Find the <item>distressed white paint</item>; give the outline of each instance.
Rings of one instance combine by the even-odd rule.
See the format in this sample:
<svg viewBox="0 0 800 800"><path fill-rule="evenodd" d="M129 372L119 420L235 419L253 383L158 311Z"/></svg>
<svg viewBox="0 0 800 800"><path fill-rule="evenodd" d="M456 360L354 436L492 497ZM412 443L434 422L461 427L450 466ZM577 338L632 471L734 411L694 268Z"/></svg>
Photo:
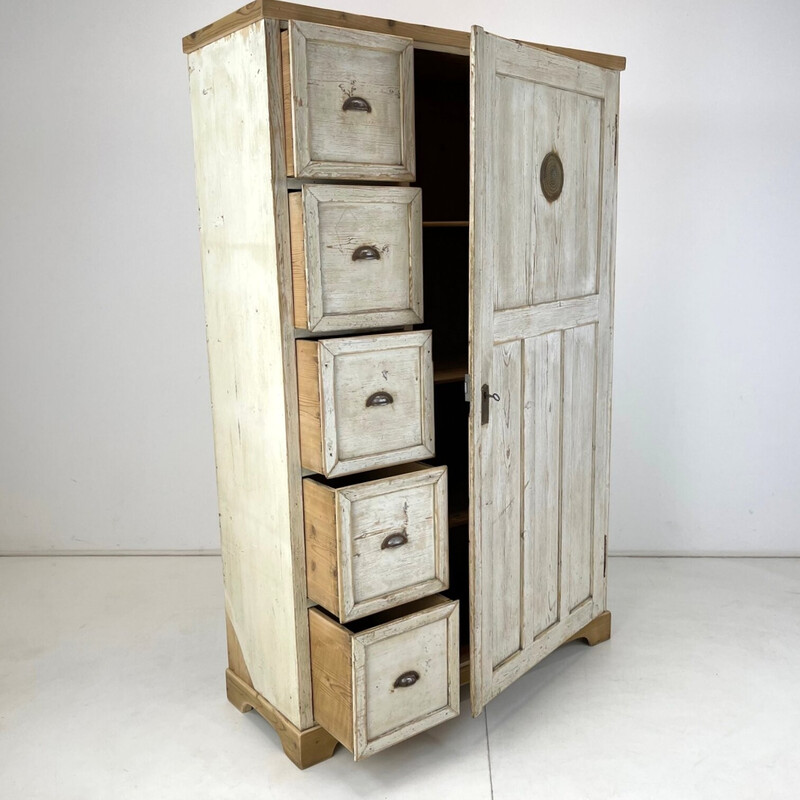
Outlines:
<svg viewBox="0 0 800 800"><path fill-rule="evenodd" d="M459 601L443 602L445 598L433 598L421 610L355 635L353 639L353 673L354 755L356 760L371 755L458 715L460 709L459 688ZM416 671L420 677L411 687L394 688L394 681L407 671Z"/></svg>
<svg viewBox="0 0 800 800"><path fill-rule="evenodd" d="M300 729L312 726L304 570L296 383L292 334L291 293L284 159L280 140L282 103L277 23L255 23L190 55L189 67L211 387L226 609L239 641L254 688Z"/></svg>
<svg viewBox="0 0 800 800"><path fill-rule="evenodd" d="M421 189L408 187L358 187L319 185L307 185L302 188L309 330L320 332L420 324L423 316L422 265ZM354 251L361 246L373 246L380 256L378 260L353 260Z"/></svg>
<svg viewBox="0 0 800 800"><path fill-rule="evenodd" d="M476 715L493 696L605 609L604 559L608 514L611 325L616 179L615 149L618 74L473 30L472 75L471 344L472 401L471 430L471 495L472 707ZM560 154L565 169L562 196L549 204L540 187L541 161L552 150ZM492 395L487 424L481 425L481 395L484 384ZM509 184L520 203L508 203Z"/></svg>
<svg viewBox="0 0 800 800"><path fill-rule="evenodd" d="M345 621L381 611L447 589L449 584L447 505L447 467L432 467L337 489L337 531L339 567L340 620ZM405 543L396 547L384 547L386 539L395 534L405 536Z"/></svg>
<svg viewBox="0 0 800 800"><path fill-rule="evenodd" d="M301 177L404 181L414 179L415 167L414 144L413 47L411 39L301 22L291 21L289 27L295 175ZM371 111L343 110L343 104L348 97L358 97L368 102Z"/></svg>

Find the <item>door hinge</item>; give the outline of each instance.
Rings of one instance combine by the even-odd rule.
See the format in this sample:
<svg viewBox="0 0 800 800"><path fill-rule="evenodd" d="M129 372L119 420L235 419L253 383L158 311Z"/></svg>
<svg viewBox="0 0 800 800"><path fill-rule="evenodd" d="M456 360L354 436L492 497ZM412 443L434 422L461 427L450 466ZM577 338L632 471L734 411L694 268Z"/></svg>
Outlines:
<svg viewBox="0 0 800 800"><path fill-rule="evenodd" d="M464 398L466 403L471 403L472 389L472 382L470 374L464 374Z"/></svg>
<svg viewBox="0 0 800 800"><path fill-rule="evenodd" d="M500 401L500 396L496 393L490 393L488 384L483 384L481 395L481 425L485 425L489 423L490 400Z"/></svg>
<svg viewBox="0 0 800 800"><path fill-rule="evenodd" d="M618 161L618 122L619 118L617 113L615 116L614 129L614 165L616 168Z"/></svg>

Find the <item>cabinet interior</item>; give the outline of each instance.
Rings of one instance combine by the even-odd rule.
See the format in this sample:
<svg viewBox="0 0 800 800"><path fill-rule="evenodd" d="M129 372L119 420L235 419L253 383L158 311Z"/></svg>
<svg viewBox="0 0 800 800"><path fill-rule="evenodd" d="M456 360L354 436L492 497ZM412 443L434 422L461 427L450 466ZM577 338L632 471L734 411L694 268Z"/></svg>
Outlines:
<svg viewBox="0 0 800 800"><path fill-rule="evenodd" d="M417 179L414 185L422 187L424 324L418 327L433 330L434 403L436 454L431 463L448 467L450 589L444 594L462 601L460 620L462 651L468 644L469 631L468 504L468 434L469 404L465 402L464 376L467 372L469 308L469 250L470 68L468 56L415 48L414 60Z"/></svg>

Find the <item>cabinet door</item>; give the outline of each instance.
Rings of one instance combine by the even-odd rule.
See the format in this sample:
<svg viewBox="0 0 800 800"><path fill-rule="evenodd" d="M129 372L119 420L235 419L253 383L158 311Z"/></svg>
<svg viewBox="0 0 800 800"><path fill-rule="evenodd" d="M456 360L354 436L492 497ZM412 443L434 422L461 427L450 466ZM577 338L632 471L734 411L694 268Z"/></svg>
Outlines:
<svg viewBox="0 0 800 800"><path fill-rule="evenodd" d="M606 609L605 563L608 507L618 73L472 29L472 129L470 370L472 378L470 438L471 518L471 685L473 714L503 689Z"/></svg>

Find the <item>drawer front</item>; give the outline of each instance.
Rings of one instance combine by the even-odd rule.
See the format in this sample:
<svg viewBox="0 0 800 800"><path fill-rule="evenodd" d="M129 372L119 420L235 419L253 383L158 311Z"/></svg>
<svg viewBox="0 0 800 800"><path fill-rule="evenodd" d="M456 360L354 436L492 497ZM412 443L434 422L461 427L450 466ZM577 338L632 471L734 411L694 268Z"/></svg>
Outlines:
<svg viewBox="0 0 800 800"><path fill-rule="evenodd" d="M380 612L447 589L449 577L448 559L447 468L413 464L382 471L390 474L336 489L310 477L303 480L306 566L308 597L345 622Z"/></svg>
<svg viewBox="0 0 800 800"><path fill-rule="evenodd" d="M358 486L340 491L339 517L342 564L343 611L348 615L363 616L448 588L446 467L437 467L423 471Z"/></svg>
<svg viewBox="0 0 800 800"><path fill-rule="evenodd" d="M300 410L301 458L304 467L321 472L328 477L354 473L431 457L434 453L433 391L431 331L415 332L297 342ZM317 385L310 385L308 375L316 371ZM317 399L311 395L315 388L319 393Z"/></svg>
<svg viewBox="0 0 800 800"><path fill-rule="evenodd" d="M309 609L309 616L314 716L318 723L353 752L356 760L370 756L459 714L459 603L437 595L379 615L374 626L357 632L340 624L318 609Z"/></svg>
<svg viewBox="0 0 800 800"><path fill-rule="evenodd" d="M290 194L290 211L295 312L295 326L318 332L416 324L422 322L422 268L421 189L405 187L359 187L308 185L301 192Z"/></svg>
<svg viewBox="0 0 800 800"><path fill-rule="evenodd" d="M355 635L353 645L354 703L354 754L357 759L370 755L432 727L459 714L458 601L451 601Z"/></svg>
<svg viewBox="0 0 800 800"><path fill-rule="evenodd" d="M297 177L334 178L399 181L414 180L413 67L413 42L409 39L290 20L288 33L290 70L289 102L294 172Z"/></svg>

